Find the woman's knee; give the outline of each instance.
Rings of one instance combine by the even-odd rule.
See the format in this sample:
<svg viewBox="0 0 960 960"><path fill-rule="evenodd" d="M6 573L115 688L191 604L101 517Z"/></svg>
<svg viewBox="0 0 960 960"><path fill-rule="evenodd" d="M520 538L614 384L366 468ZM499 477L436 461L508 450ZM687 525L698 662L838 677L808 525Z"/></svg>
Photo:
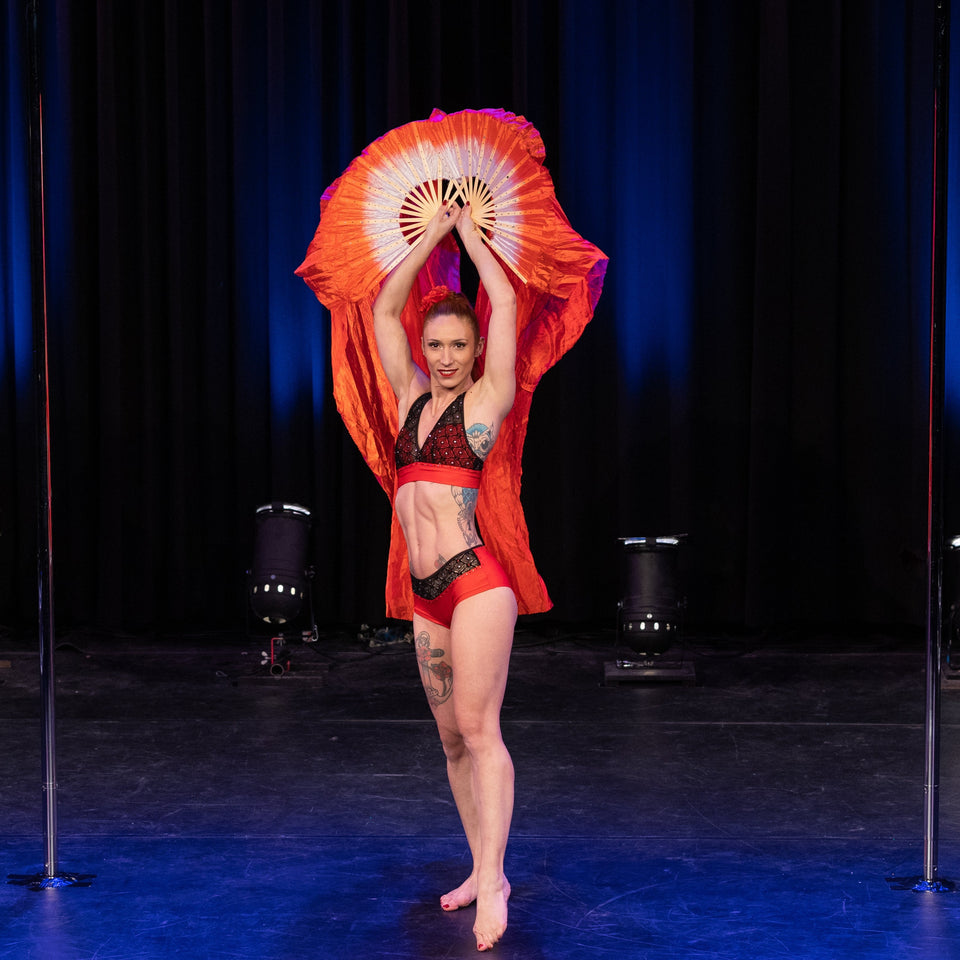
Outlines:
<svg viewBox="0 0 960 960"><path fill-rule="evenodd" d="M460 739L465 749L473 754L498 745L502 742L498 716L491 716L485 711L463 710L457 712L457 725Z"/></svg>
<svg viewBox="0 0 960 960"><path fill-rule="evenodd" d="M492 715L488 709L459 706L452 711L452 718L443 723L438 723L438 731L444 752L449 760L458 760L467 752L473 754L501 742L499 719L497 714Z"/></svg>
<svg viewBox="0 0 960 960"><path fill-rule="evenodd" d="M449 761L455 761L461 759L466 752L466 747L463 736L458 730L452 729L448 726L438 724L438 730L443 750L446 757Z"/></svg>

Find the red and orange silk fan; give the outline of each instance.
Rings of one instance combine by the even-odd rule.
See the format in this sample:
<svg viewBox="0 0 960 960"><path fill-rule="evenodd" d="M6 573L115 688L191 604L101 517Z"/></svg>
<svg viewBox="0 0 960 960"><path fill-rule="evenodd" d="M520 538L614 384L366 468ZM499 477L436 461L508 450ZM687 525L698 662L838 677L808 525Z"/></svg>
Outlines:
<svg viewBox="0 0 960 960"><path fill-rule="evenodd" d="M395 491L393 445L398 425L396 399L378 361L372 326L372 304L384 279L419 241L428 222L444 200L466 201L489 247L503 263L518 297L517 399L484 466L476 518L485 542L513 581L521 614L549 610L551 602L533 562L520 500L521 459L533 390L541 377L579 337L599 298L608 258L573 230L557 202L538 131L522 117L500 110L469 110L447 115L435 110L429 119L399 126L368 146L322 196L320 223L298 272L332 314L331 348L336 402L350 434L392 502ZM402 318L417 362L424 362L419 350L423 298L437 285L459 290L459 247L451 234L433 252L417 279ZM386 587L387 616L411 619L412 599L405 545L394 515ZM484 334L491 308L482 287L475 307Z"/></svg>
<svg viewBox="0 0 960 960"><path fill-rule="evenodd" d="M420 240L427 224L444 200L470 201L474 219L491 248L524 283L543 283L543 265L540 260L553 189L549 174L542 165L543 145L535 130L521 118L495 111L466 111L448 115L435 111L430 120L409 123L393 130L369 145L327 192L323 209L324 222L299 273L307 282L348 299L371 291Z"/></svg>

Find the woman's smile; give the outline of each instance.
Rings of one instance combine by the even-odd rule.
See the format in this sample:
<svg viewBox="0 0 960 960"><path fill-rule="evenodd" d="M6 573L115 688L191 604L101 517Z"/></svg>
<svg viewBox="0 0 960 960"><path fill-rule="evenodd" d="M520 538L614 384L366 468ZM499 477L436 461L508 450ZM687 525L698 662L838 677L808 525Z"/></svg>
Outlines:
<svg viewBox="0 0 960 960"><path fill-rule="evenodd" d="M430 319L425 326L422 344L430 373L440 381L449 382L457 380L472 371L474 360L479 352L477 341L469 324L463 318L450 314L440 314Z"/></svg>

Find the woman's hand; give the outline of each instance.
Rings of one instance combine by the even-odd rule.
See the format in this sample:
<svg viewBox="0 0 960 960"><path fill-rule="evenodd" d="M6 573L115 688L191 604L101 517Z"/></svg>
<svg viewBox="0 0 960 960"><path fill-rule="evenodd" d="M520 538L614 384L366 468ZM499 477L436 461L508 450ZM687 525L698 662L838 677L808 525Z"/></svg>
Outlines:
<svg viewBox="0 0 960 960"><path fill-rule="evenodd" d="M462 209L457 224L457 231L466 246L475 236L479 240L479 234L472 216L472 210L468 201Z"/></svg>
<svg viewBox="0 0 960 960"><path fill-rule="evenodd" d="M461 208L455 201L446 201L441 206L426 227L423 237L427 249L431 250L451 231L461 218Z"/></svg>

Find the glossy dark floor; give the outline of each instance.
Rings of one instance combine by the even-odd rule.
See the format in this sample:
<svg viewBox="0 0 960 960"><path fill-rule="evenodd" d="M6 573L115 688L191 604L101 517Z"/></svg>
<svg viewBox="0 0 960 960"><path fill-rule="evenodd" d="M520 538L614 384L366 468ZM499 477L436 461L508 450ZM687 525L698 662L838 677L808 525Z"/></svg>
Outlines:
<svg viewBox="0 0 960 960"><path fill-rule="evenodd" d="M923 640L878 632L816 634L798 631L752 638L689 637L697 683L604 683L605 665L614 658L613 634L537 623L518 632L502 726L517 769L517 801L507 867L513 886L509 930L492 956L536 960L611 958L960 958L960 894L902 891L887 879L923 873ZM472 909L442 915L436 897L462 880L469 864L409 646L329 629L316 644L287 646L291 669L278 679L261 662L264 640L227 636L160 640L77 635L61 639L57 651L58 867L64 873L96 875L90 886L35 891L10 883L0 884L0 958L23 960L390 958L420 960L475 956ZM6 876L43 872L38 659L31 640L0 640L0 871ZM960 692L949 680L943 694L939 877L960 879Z"/></svg>

